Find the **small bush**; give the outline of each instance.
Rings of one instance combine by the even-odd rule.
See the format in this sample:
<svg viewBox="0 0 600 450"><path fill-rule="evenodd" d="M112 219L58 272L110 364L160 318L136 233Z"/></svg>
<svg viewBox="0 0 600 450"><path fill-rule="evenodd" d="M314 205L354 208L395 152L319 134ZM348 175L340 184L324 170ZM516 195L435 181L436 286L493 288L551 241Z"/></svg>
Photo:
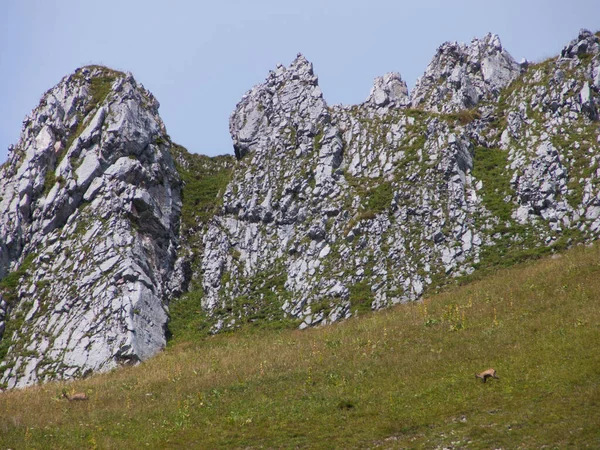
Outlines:
<svg viewBox="0 0 600 450"><path fill-rule="evenodd" d="M349 299L351 305L351 309L353 313L362 313L366 312L371 311L372 302L374 301L374 296L369 283L365 280L360 282L353 285L348 289L350 294Z"/></svg>
<svg viewBox="0 0 600 450"><path fill-rule="evenodd" d="M476 120L481 118L480 112L476 108L472 109L461 110L455 113L448 115L451 119L456 121L462 125L466 125Z"/></svg>
<svg viewBox="0 0 600 450"><path fill-rule="evenodd" d="M386 181L381 183L369 191L367 195L368 196L367 203L367 209L377 213L383 212L389 208L393 199L393 188L391 183Z"/></svg>
<svg viewBox="0 0 600 450"><path fill-rule="evenodd" d="M4 297L8 302L10 304L15 302L17 298L17 290L19 286L19 282L22 277L25 276L32 263L36 256L37 255L32 253L27 256L17 270L14 271L5 276L0 282L0 289L2 292Z"/></svg>

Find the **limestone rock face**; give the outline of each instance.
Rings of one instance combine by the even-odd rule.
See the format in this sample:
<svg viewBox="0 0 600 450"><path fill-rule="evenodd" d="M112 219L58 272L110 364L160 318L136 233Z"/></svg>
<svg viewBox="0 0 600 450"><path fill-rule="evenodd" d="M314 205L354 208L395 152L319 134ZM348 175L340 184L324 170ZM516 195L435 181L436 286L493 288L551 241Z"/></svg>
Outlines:
<svg viewBox="0 0 600 450"><path fill-rule="evenodd" d="M391 72L381 77L377 77L366 103L376 107L383 107L387 105L399 107L406 106L410 103L407 86L398 73Z"/></svg>
<svg viewBox="0 0 600 450"><path fill-rule="evenodd" d="M24 122L20 141L10 150L9 159L0 172L0 272L4 297L1 303L0 382L8 387L17 387L58 378L71 378L148 358L164 347L167 316L168 283L175 262L181 204L179 178L169 151L170 144L158 112L159 102L129 75L96 66L79 69L43 95L39 105Z"/></svg>
<svg viewBox="0 0 600 450"><path fill-rule="evenodd" d="M435 275L450 273L469 273L484 241L472 218L483 209L471 176L473 144L466 129L452 131L449 124L436 118L416 118L402 109L408 102L406 86L397 73L378 78L366 104L355 107L329 107L325 102L310 63L301 55L288 67L279 66L262 84L247 92L231 117L230 128L239 162L223 198L223 211L212 219L204 238L205 251L202 262L204 308L215 316L214 330L264 318L297 320L301 327L327 323L364 311L418 298Z"/></svg>
<svg viewBox="0 0 600 450"><path fill-rule="evenodd" d="M506 127L502 132L498 146L508 154L507 162L511 173L511 184L515 191L518 208L512 214L520 223L533 222L540 218L547 221L549 228L555 232L570 230L571 234L582 234L588 238L595 237L600 228L597 178L600 174L597 169L600 131L597 120L598 88L593 87L593 81L600 66L600 38L583 29L578 38L565 47L560 56L529 67L522 77L522 87L509 94L503 113L507 119Z"/></svg>
<svg viewBox="0 0 600 450"><path fill-rule="evenodd" d="M561 58L566 59L571 59L581 57L587 55L597 55L600 51L600 45L598 37L588 30L582 29L579 33L578 37L570 42L567 46L564 47L561 53Z"/></svg>
<svg viewBox="0 0 600 450"><path fill-rule="evenodd" d="M447 42L438 48L436 54L428 66L423 76L417 80L415 87L411 94L411 106L433 111L447 113L474 107L483 99L490 100L496 99L501 90L521 74L521 67L502 46L498 36L490 33L482 39L474 39L469 46L455 42Z"/></svg>
<svg viewBox="0 0 600 450"><path fill-rule="evenodd" d="M365 104L347 107L326 105L311 64L301 54L287 67L280 66L242 98L231 117L230 127L238 162L223 198L223 208L211 219L204 235L200 278L204 290L203 306L212 318L213 331L259 320L296 320L301 328L331 322L368 310L416 299L432 286L508 259L518 259L533 252L541 253L596 238L600 230L600 213L597 157L600 149L597 116L599 55L596 35L584 31L558 57L539 64L518 65L502 47L497 36L490 34L472 44L443 44L410 96L398 73L378 78Z"/></svg>
<svg viewBox="0 0 600 450"><path fill-rule="evenodd" d="M295 249L305 235L309 238L306 242L312 263L316 262L326 243L317 237L322 234L323 220L338 215L342 207L342 188L339 169L342 158L342 141L337 130L331 123L331 113L324 100L311 64L299 54L288 69L279 65L275 71L270 73L266 81L246 94L232 115L230 126L236 154L241 160L223 197L223 215L218 215L209 225L204 241L206 249L202 261L203 286L205 291L204 306L208 309L227 308L233 299L247 292L254 296L253 288L243 283L243 279L254 278L259 289L272 284L263 295L252 299L246 310L260 309L261 304L280 301L277 292L282 292L287 281L279 277L276 281L269 279L271 269L279 264L307 264L305 253ZM286 309L303 308L293 301L286 305ZM283 301L273 305L276 312L281 310ZM297 275L303 279L306 269ZM225 299L220 293L225 288ZM288 270L297 270L295 265Z"/></svg>

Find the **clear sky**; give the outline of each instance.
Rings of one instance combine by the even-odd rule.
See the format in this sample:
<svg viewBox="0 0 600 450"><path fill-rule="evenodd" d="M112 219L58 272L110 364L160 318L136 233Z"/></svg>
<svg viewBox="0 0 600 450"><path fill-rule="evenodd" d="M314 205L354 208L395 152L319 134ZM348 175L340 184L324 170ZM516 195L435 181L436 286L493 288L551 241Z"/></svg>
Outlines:
<svg viewBox="0 0 600 450"><path fill-rule="evenodd" d="M254 85L260 83L279 61L287 66L300 51L312 62L328 104L356 104L366 99L375 77L391 71L399 72L411 88L441 44L446 41L468 42L490 31L498 34L505 48L518 60L524 57L533 61L556 55L583 28L600 30L600 0L514 0L490 2L483 0L464 1L432 0L405 1L397 0L301 0L194 1L190 0L0 0L0 162L5 161L7 145L17 142L24 117L37 105L42 94L78 67L89 64L103 64L122 71L131 71L137 80L154 93L161 104L160 113L173 140L193 152L213 155L233 152L228 127L229 116L242 95Z"/></svg>

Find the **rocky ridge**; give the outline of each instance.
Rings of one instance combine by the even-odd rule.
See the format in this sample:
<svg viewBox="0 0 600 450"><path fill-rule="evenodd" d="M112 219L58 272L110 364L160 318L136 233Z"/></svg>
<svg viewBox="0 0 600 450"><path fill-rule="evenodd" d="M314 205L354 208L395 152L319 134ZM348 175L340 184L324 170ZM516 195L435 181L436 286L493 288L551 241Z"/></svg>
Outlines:
<svg viewBox="0 0 600 450"><path fill-rule="evenodd" d="M471 274L474 270L512 261L598 237L599 219L596 159L598 152L598 36L584 30L558 57L538 64L517 64L493 34L469 44L444 43L410 94L398 73L379 77L364 104L350 107L327 106L311 64L300 54L288 68L280 66L244 96L231 117L230 129L239 162L223 197L223 209L208 225L202 262L203 307L213 319L212 331L268 318L297 320L301 327L332 322L352 314L418 298L427 287L451 278Z"/></svg>
<svg viewBox="0 0 600 450"><path fill-rule="evenodd" d="M179 177L169 151L170 144L163 124L158 115L158 101L128 74L93 66L79 69L43 95L39 105L25 121L19 143L10 150L9 159L0 172L0 274L6 275L2 281L2 340L0 344L0 382L10 388L58 378L73 378L148 358L164 347L169 289L178 243L181 202Z"/></svg>

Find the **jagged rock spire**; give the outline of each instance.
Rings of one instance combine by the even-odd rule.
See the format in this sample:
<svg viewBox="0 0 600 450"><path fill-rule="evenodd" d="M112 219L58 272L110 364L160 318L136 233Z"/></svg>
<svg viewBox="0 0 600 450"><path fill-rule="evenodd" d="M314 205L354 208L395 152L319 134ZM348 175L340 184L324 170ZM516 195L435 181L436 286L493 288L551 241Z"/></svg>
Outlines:
<svg viewBox="0 0 600 450"><path fill-rule="evenodd" d="M313 127L327 121L327 107L318 83L318 77L314 74L312 64L299 52L288 68L278 63L276 70L270 72L264 83L256 86L245 94L232 114L230 120L230 131L236 156L241 159L248 151L267 148L266 144L260 140L272 135L271 130L275 129L290 119L310 122ZM289 124L297 128L302 128L302 123Z"/></svg>
<svg viewBox="0 0 600 450"><path fill-rule="evenodd" d="M484 98L495 98L501 89L506 86L521 73L521 67L502 46L499 37L494 34L489 33L482 39L473 39L469 46L455 42L446 42L438 48L436 54L428 66L423 76L418 79L410 97L412 106L439 112L450 112L475 106Z"/></svg>
<svg viewBox="0 0 600 450"><path fill-rule="evenodd" d="M572 40L569 44L565 46L561 52L561 58L574 58L585 55L597 55L600 51L600 38L587 29L581 29L576 39Z"/></svg>
<svg viewBox="0 0 600 450"><path fill-rule="evenodd" d="M79 69L44 94L39 105L25 121L20 139L0 173L0 277L17 269L19 281L17 289L1 289L0 306L4 333L1 337L8 353L0 355L0 384L12 387L56 379L81 376L91 371L107 370L126 362L134 362L148 358L164 347L167 316L166 304L176 252L180 209L180 182L169 151L170 143L158 112L158 101L129 75L96 65Z"/></svg>
<svg viewBox="0 0 600 450"><path fill-rule="evenodd" d="M376 107L392 106L401 107L408 105L410 102L408 95L408 89L406 84L402 79L399 73L391 72L375 79L374 85L366 102L366 104Z"/></svg>

